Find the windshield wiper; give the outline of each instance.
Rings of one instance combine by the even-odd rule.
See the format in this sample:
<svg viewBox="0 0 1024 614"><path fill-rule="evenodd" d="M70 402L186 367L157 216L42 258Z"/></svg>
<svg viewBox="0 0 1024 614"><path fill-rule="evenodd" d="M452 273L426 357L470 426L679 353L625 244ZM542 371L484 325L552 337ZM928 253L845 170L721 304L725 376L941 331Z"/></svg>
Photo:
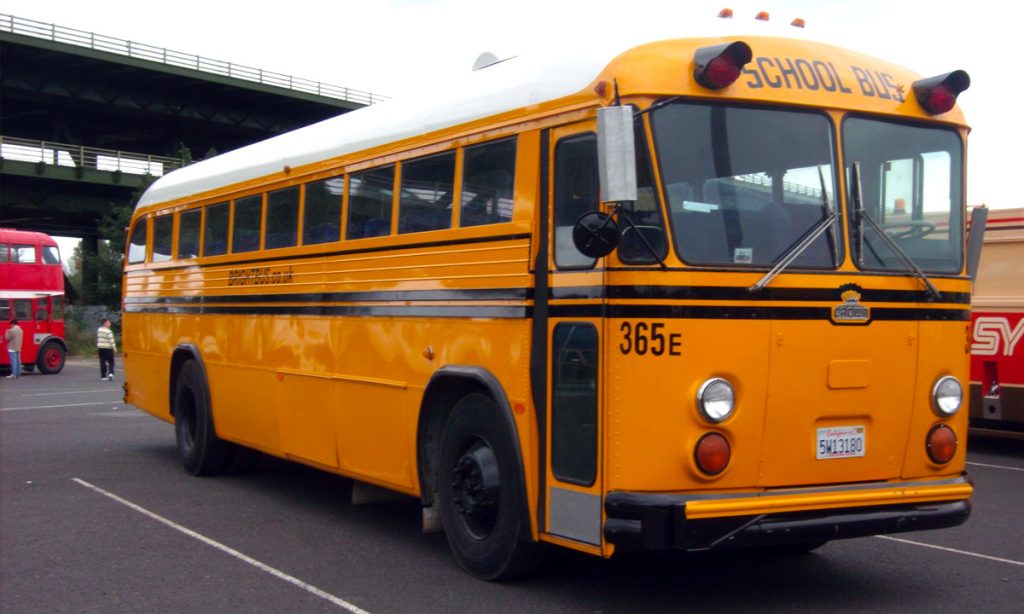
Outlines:
<svg viewBox="0 0 1024 614"><path fill-rule="evenodd" d="M792 246L784 253L779 262L758 281L747 290L752 293L760 291L807 249L813 242L825 232L829 231L832 241L831 246L834 264L838 259L837 252L838 242L834 232L834 225L837 215L827 189L823 166L819 164L818 168L823 197L823 202L826 212L826 217L820 221L807 232L801 240Z"/></svg>
<svg viewBox="0 0 1024 614"><path fill-rule="evenodd" d="M941 294L926 275L911 258L884 230L868 213L863 206L860 175L860 162L854 162L852 166L852 175L851 180L853 184L856 216L857 220L858 250L858 263L863 266L864 233L863 228L863 222L867 222L870 227L881 237L884 242L923 283L932 297L937 300L943 298Z"/></svg>

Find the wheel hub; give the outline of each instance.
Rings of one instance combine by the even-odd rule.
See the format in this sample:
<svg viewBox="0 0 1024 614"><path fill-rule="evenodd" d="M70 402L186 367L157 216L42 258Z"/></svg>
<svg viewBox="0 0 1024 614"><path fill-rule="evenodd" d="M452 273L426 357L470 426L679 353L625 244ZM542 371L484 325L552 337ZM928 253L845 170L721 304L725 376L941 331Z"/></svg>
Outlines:
<svg viewBox="0 0 1024 614"><path fill-rule="evenodd" d="M497 458L487 445L477 444L468 450L455 464L452 470L453 503L456 510L476 533L486 535L494 528L500 503L500 478Z"/></svg>

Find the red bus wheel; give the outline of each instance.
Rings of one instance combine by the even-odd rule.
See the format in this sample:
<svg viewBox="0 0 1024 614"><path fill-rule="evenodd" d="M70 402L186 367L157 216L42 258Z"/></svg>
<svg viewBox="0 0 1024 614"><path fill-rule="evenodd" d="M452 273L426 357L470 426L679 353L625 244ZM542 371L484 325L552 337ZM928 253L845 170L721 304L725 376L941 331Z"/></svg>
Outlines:
<svg viewBox="0 0 1024 614"><path fill-rule="evenodd" d="M48 341L41 347L37 362L40 372L46 374L54 374L58 373L62 370L65 363L65 351L63 347L55 341Z"/></svg>

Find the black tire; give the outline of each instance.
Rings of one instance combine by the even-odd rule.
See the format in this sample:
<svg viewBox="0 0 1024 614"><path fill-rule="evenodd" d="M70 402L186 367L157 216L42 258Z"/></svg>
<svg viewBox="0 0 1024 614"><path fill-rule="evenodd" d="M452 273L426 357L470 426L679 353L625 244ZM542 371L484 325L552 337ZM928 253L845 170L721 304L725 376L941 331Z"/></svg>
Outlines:
<svg viewBox="0 0 1024 614"><path fill-rule="evenodd" d="M475 393L463 397L453 409L447 421L441 445L437 479L441 517L450 548L458 564L470 574L486 580L505 580L523 576L534 570L540 561L541 548L524 529L525 498L522 477L516 459L514 438L503 421L496 404L487 396Z"/></svg>
<svg viewBox="0 0 1024 614"><path fill-rule="evenodd" d="M192 475L201 476L219 475L225 472L233 446L217 437L214 426L210 405L208 389L202 371L194 361L190 360L183 364L177 379L172 413L175 419L175 432L178 451L186 471Z"/></svg>
<svg viewBox="0 0 1024 614"><path fill-rule="evenodd" d="M57 374L62 370L65 364L66 353L63 347L60 343L53 341L47 341L40 349L37 359L37 364L41 373L46 374Z"/></svg>

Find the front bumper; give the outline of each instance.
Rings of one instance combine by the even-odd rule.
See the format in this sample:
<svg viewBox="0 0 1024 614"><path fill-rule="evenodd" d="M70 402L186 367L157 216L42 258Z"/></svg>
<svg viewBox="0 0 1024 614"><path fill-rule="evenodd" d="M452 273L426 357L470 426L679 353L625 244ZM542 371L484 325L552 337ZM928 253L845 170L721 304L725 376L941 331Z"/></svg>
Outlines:
<svg viewBox="0 0 1024 614"><path fill-rule="evenodd" d="M969 498L973 490L965 473L957 478L928 482L860 484L842 487L797 489L750 493L726 494L706 493L677 495L612 492L605 498L605 539L620 549L669 549L700 550L809 543L881 534L950 527L964 523L970 515Z"/></svg>

